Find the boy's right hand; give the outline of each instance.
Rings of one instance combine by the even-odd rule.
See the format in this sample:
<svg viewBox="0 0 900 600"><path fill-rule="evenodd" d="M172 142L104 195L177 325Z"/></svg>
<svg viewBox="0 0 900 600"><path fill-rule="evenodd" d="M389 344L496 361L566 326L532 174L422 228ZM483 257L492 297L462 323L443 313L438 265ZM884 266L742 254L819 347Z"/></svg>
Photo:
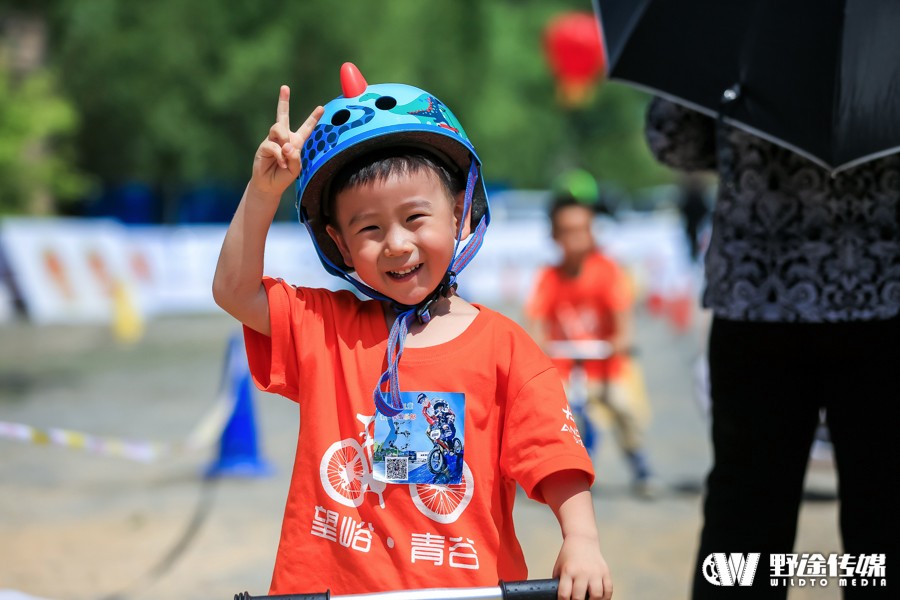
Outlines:
<svg viewBox="0 0 900 600"><path fill-rule="evenodd" d="M271 196L277 201L288 186L297 179L301 171L300 150L320 119L324 111L323 106L317 106L299 128L295 132L290 129L289 109L290 91L288 85L281 85L276 113L276 121L271 127L268 135L259 146L255 156L250 184L257 193Z"/></svg>
<svg viewBox="0 0 900 600"><path fill-rule="evenodd" d="M299 176L301 170L300 149L314 129L325 110L320 106L315 108L303 124L295 132L290 129L289 111L290 89L286 86L281 86L275 120L265 140L261 142L255 156L250 180L225 236L214 276L212 290L216 304L247 326L264 335L271 335L267 295L262 283L266 240L267 234L285 189Z"/></svg>

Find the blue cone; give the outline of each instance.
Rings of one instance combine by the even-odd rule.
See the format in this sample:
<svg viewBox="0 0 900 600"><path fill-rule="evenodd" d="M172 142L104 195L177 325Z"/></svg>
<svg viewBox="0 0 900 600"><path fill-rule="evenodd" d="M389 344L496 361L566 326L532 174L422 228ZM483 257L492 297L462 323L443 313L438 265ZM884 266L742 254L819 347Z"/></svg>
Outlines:
<svg viewBox="0 0 900 600"><path fill-rule="evenodd" d="M218 458L205 470L206 478L223 477L259 477L271 475L274 471L270 463L260 455L253 406L253 384L243 349L243 342L241 334L235 334L230 341L226 361L226 368L224 383L229 386L234 402L233 411L221 435Z"/></svg>

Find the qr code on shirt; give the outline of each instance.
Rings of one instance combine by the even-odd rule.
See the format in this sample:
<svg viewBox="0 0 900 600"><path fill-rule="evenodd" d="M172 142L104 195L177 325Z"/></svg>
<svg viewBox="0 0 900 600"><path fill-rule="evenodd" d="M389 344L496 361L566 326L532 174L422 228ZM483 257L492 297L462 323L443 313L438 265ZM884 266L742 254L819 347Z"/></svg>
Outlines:
<svg viewBox="0 0 900 600"><path fill-rule="evenodd" d="M408 478L408 457L385 457L385 478L389 481L406 481Z"/></svg>

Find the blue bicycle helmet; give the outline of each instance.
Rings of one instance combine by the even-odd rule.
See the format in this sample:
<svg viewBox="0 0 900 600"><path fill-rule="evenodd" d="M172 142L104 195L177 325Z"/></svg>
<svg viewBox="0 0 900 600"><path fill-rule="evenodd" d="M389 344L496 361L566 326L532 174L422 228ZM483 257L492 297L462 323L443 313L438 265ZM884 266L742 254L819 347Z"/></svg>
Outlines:
<svg viewBox="0 0 900 600"><path fill-rule="evenodd" d="M302 170L297 183L297 205L299 220L308 228L323 266L329 273L344 278L351 269L344 262L335 244L326 231L329 215L325 214L330 182L340 169L357 157L372 151L394 146L403 146L423 149L431 153L447 168L463 179L474 165L477 177L471 195L471 223L473 232L483 216L489 220L487 197L481 173L481 162L457 118L442 102L428 92L409 85L395 83L368 85L354 64L345 62L341 70L342 95L326 104L319 122L303 146L301 153Z"/></svg>

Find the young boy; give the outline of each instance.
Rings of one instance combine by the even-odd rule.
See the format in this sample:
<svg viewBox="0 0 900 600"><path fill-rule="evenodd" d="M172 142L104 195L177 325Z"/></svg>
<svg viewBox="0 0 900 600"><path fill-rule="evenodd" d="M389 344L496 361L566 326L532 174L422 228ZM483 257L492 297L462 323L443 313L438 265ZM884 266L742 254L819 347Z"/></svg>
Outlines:
<svg viewBox="0 0 900 600"><path fill-rule="evenodd" d="M600 551L590 491L592 464L573 433L571 417L557 371L521 328L495 312L455 295L455 277L476 251L489 217L478 157L453 114L433 96L414 87L397 84L369 85L349 62L341 69L343 96L315 110L297 132L289 129L289 89L281 87L276 120L256 154L252 176L223 243L212 291L218 304L243 323L250 365L257 386L299 402L301 428L270 594L283 594L325 590L345 594L437 587L475 587L528 578L524 558L514 532L512 512L517 482L533 498L546 502L558 518L564 540L552 576L559 578L559 598L609 599L613 591L608 568ZM262 275L266 235L283 191L298 177L298 210L325 268L376 300L365 302L352 293L297 287ZM416 425L416 398L424 394L453 402L459 453L437 453L422 466L420 453L373 453L376 439L394 440L410 431L397 424ZM472 234L460 252L457 245Z"/></svg>
<svg viewBox="0 0 900 600"><path fill-rule="evenodd" d="M524 310L533 336L553 356L549 342L602 340L609 343L612 355L582 362L587 380L588 418L599 420L598 408L609 410L617 439L625 454L632 472L634 492L644 498L653 497L655 490L643 444L645 414L641 414L634 392L632 367L628 354L632 344L632 297L630 284L617 264L598 250L592 230L592 224L599 195L596 182L589 173L579 170L565 173L556 183L549 213L552 237L562 253L559 264L546 267L538 272L533 290ZM561 376L568 380L574 362L566 357L553 357Z"/></svg>

